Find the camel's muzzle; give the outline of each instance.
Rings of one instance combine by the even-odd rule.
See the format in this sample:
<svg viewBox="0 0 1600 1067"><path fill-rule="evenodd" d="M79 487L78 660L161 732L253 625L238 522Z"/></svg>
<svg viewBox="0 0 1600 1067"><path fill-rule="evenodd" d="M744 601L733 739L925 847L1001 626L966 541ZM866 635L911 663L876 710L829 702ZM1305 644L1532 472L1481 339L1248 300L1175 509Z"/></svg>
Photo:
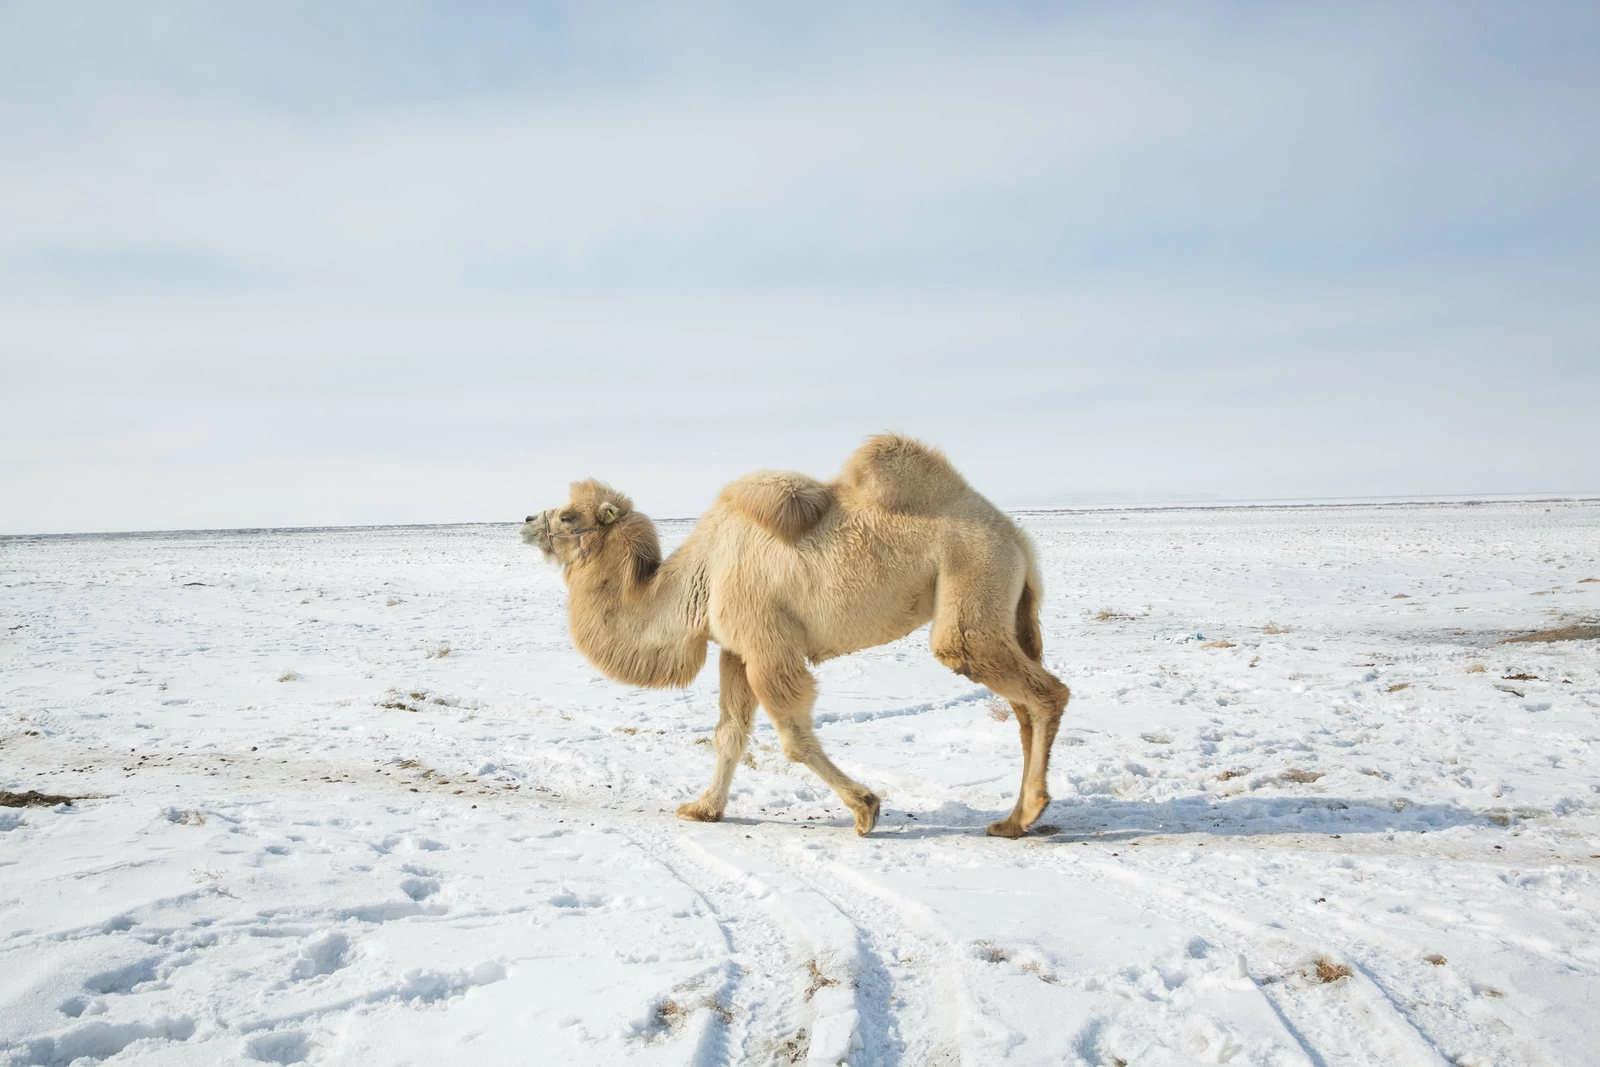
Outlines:
<svg viewBox="0 0 1600 1067"><path fill-rule="evenodd" d="M523 541L540 549L547 557L553 555L553 543L548 511L527 516L520 532Z"/></svg>

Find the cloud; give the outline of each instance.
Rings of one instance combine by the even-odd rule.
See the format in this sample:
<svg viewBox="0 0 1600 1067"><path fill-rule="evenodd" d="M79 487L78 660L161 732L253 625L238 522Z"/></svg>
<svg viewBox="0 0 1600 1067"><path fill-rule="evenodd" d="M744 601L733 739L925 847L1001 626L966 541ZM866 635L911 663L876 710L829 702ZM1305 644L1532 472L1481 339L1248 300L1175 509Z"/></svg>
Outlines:
<svg viewBox="0 0 1600 1067"><path fill-rule="evenodd" d="M1600 247L1594 15L1578 6L1519 11L1418 5L1268 12L1222 4L1175 13L876 5L829 18L740 5L683 16L566 5L493 12L389 4L259 9L15 6L0 18L0 117L8 137L0 187L0 383L15 400L0 446L24 459L1 483L0 529L192 525L489 517L516 512L512 486L592 472L653 488L663 512L692 511L724 476L761 464L830 470L859 434L896 426L940 440L996 498L1018 504L1089 496L1282 495L1580 487L1596 438L1580 405L1598 398L1592 304Z"/></svg>

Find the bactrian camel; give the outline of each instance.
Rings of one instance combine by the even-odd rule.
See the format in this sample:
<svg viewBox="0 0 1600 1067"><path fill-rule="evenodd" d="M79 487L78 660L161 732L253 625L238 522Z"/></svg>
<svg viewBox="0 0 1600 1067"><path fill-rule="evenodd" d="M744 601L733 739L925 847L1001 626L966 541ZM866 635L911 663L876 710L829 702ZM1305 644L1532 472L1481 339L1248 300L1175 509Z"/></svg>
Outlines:
<svg viewBox="0 0 1600 1067"><path fill-rule="evenodd" d="M786 756L818 773L853 813L857 833L869 834L879 816L880 798L833 764L813 731L812 712L817 690L809 665L898 639L931 620L931 648L937 660L1009 701L1020 729L1024 766L1018 800L1009 815L987 828L995 836L1018 837L1046 810L1048 760L1070 689L1043 667L1038 614L1042 587L1032 545L1015 523L967 484L939 452L902 436L873 436L847 460L838 479L828 484L786 471L754 473L727 486L678 549L663 561L655 526L625 495L594 479L572 483L568 504L527 517L521 536L561 565L569 591L569 622L575 646L606 676L629 685L684 688L699 673L712 640L720 646L720 718L714 734L716 768L706 792L676 810L685 819L714 822L722 817L758 702L768 711Z"/></svg>

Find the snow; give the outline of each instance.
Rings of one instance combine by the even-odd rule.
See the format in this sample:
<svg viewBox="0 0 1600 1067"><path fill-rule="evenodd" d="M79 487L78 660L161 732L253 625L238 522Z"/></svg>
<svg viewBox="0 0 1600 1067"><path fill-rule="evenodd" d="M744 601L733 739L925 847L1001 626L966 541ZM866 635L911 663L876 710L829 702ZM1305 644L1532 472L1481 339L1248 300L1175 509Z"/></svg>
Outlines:
<svg viewBox="0 0 1600 1067"><path fill-rule="evenodd" d="M1024 514L1044 564L1046 660L1075 690L1055 755L1046 824L1016 843L986 838L981 827L1011 806L1021 765L1015 730L988 695L931 660L924 634L820 667L819 734L836 762L886 797L879 831L859 840L831 792L783 757L763 724L721 825L682 824L670 812L710 780L715 670L686 692L634 691L602 680L568 645L559 575L500 525L0 540L0 788L82 796L73 805L0 809L0 1063L480 1063L1556 1064L1591 1059L1600 979L1600 658L1595 641L1500 644L1510 634L1599 615L1600 505L1551 503Z"/></svg>

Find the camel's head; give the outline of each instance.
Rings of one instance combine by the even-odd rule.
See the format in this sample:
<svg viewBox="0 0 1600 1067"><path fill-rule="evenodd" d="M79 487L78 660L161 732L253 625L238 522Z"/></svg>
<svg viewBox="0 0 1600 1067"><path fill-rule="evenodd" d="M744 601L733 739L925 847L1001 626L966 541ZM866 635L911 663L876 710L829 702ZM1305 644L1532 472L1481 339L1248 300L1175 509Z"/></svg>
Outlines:
<svg viewBox="0 0 1600 1067"><path fill-rule="evenodd" d="M637 577L646 577L660 559L653 524L634 511L627 496L594 479L571 483L569 502L565 505L527 516L521 530L522 540L541 549L546 559L561 563L568 572L575 566L600 562L616 555L620 563L633 569Z"/></svg>

